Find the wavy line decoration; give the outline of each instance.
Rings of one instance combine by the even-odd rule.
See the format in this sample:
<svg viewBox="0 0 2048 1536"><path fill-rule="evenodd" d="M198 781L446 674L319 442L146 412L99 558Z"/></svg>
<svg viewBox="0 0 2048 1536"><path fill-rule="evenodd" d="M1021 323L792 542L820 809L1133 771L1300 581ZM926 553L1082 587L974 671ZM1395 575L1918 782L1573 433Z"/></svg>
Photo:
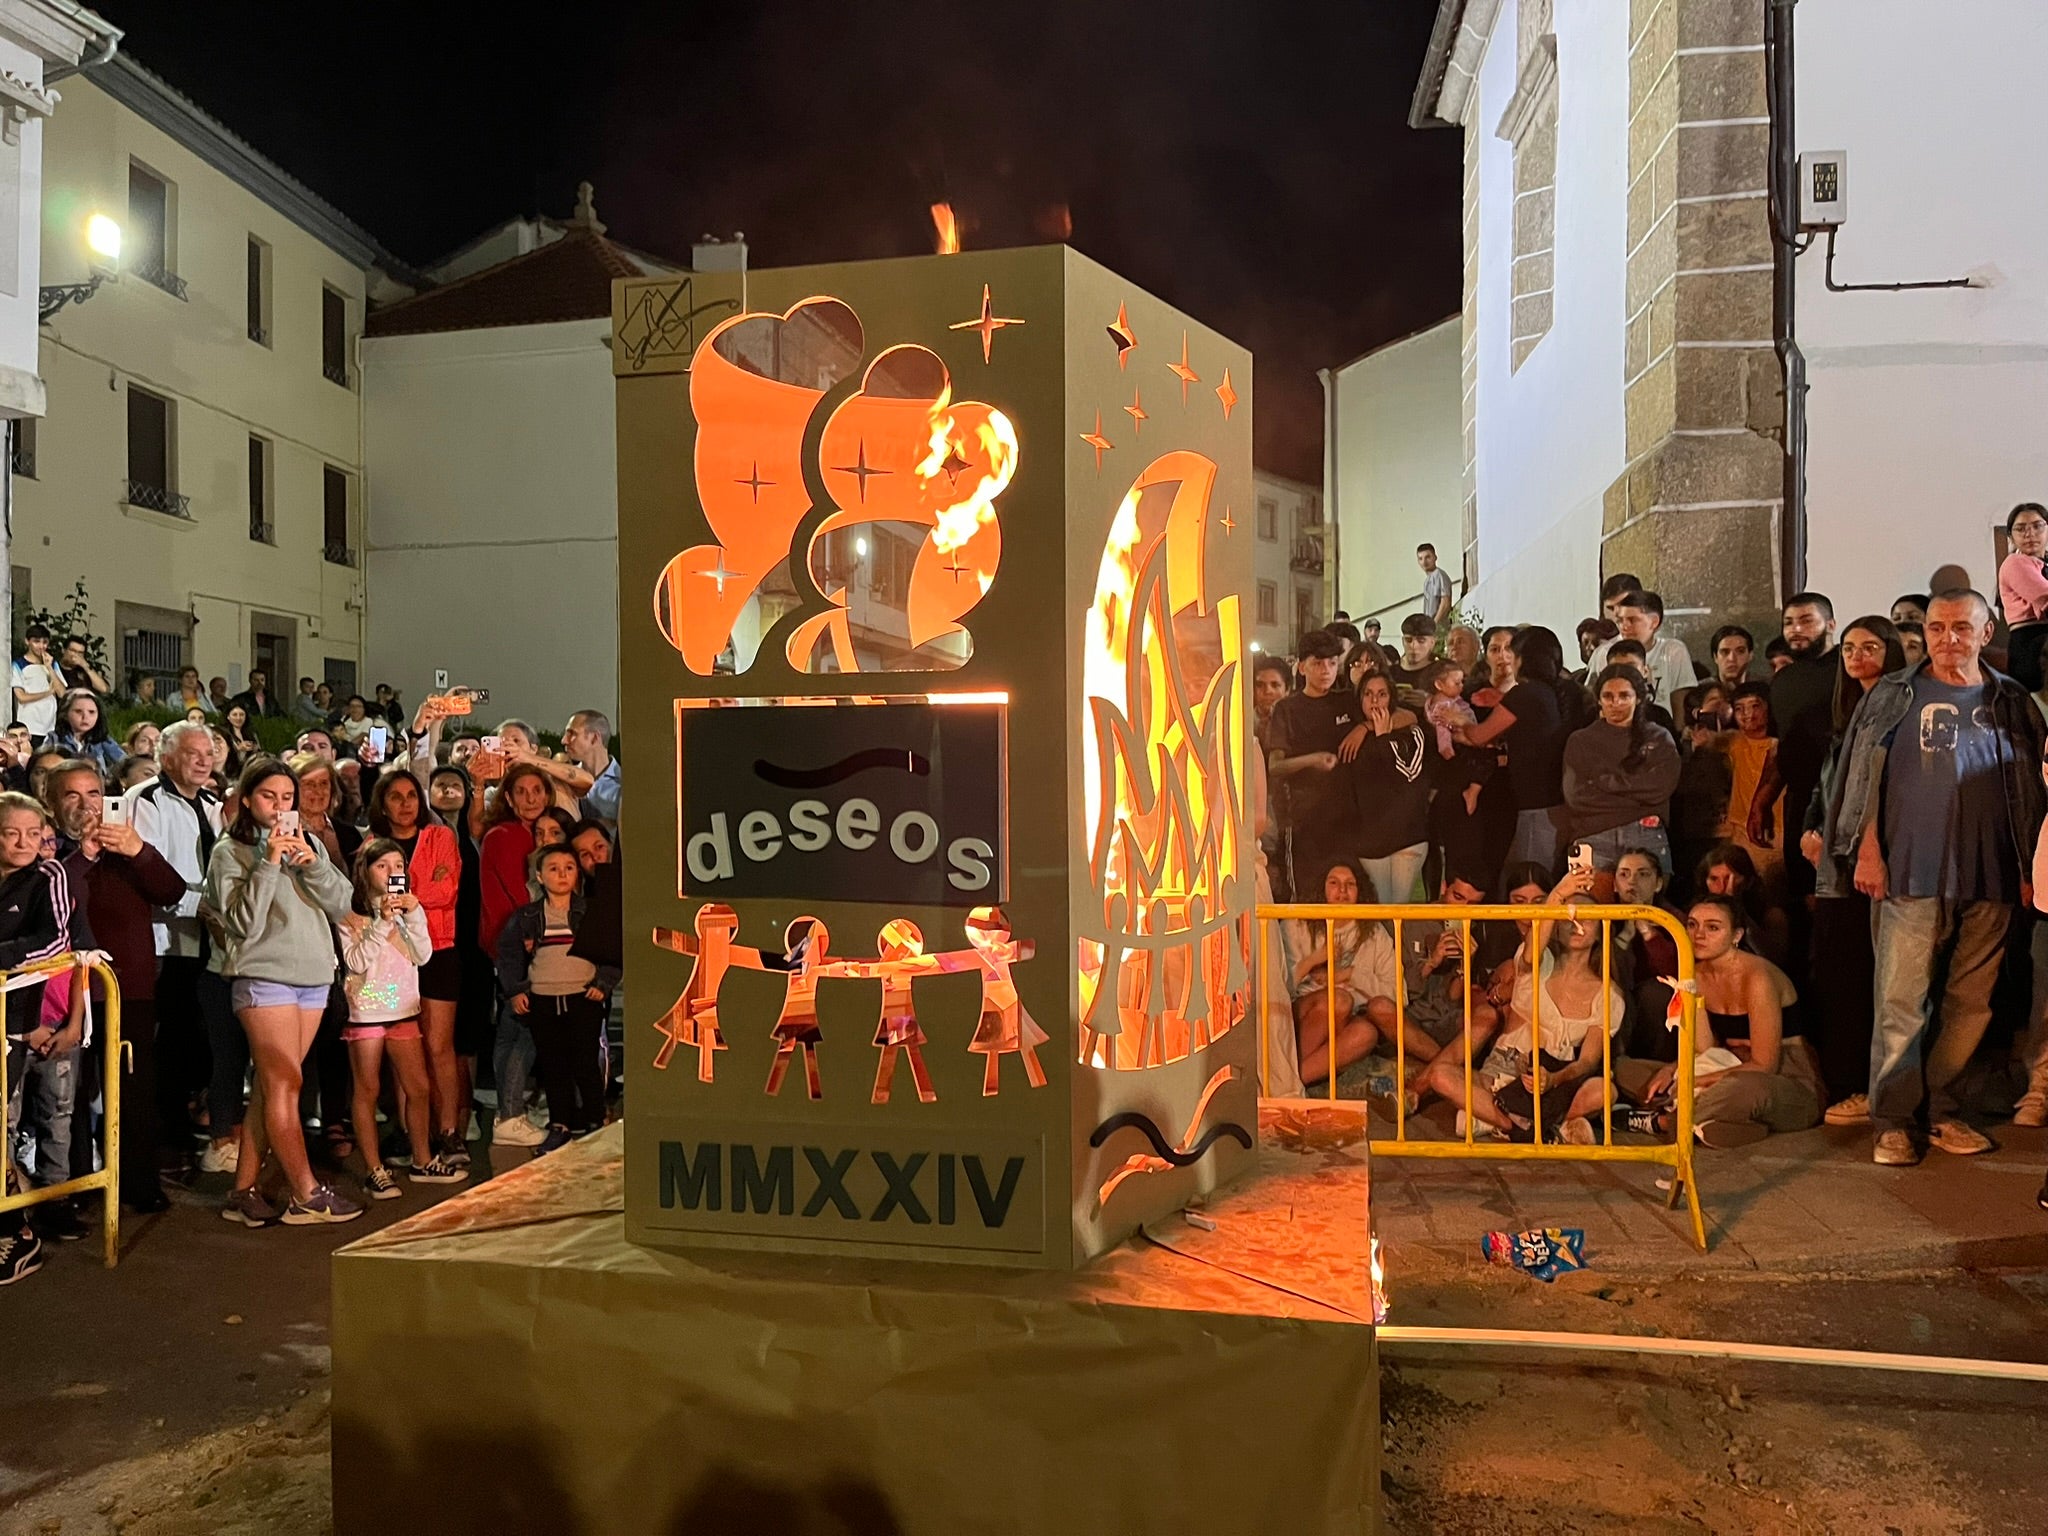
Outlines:
<svg viewBox="0 0 2048 1536"><path fill-rule="evenodd" d="M1233 1121L1220 1121L1196 1136L1211 1101L1224 1085L1236 1077L1236 1068L1224 1065L1212 1075L1196 1105L1186 1131L1178 1144L1169 1144L1155 1122L1141 1112L1125 1111L1109 1117L1090 1134L1090 1147L1100 1148L1120 1129L1138 1129L1154 1149L1150 1154L1133 1154L1099 1187L1098 1211L1105 1208L1110 1197L1123 1182L1135 1176L1190 1166L1200 1161L1220 1141L1228 1139L1249 1150L1255 1145L1249 1130Z"/></svg>
<svg viewBox="0 0 2048 1536"><path fill-rule="evenodd" d="M812 769L796 769L757 759L753 766L754 775L765 783L784 789L822 789L845 781L862 773L882 769L902 770L916 777L928 777L931 772L930 759L913 751L877 747L850 754L834 762Z"/></svg>

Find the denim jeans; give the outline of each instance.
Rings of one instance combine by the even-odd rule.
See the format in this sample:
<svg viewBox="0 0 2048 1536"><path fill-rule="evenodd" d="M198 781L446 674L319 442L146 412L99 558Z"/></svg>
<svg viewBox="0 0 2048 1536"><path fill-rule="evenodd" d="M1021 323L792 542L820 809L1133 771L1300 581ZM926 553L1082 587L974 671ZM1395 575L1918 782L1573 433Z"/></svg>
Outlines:
<svg viewBox="0 0 2048 1536"><path fill-rule="evenodd" d="M532 1033L523 1017L515 1012L509 999L501 999L492 1058L493 1078L496 1088L499 1115L506 1118L525 1113L529 1087L536 1063L536 1048Z"/></svg>
<svg viewBox="0 0 2048 1536"><path fill-rule="evenodd" d="M46 1058L29 1057L26 1067L22 1118L24 1139L34 1140L34 1170L32 1182L41 1188L69 1180L74 1101L78 1086L82 1049L73 1050Z"/></svg>
<svg viewBox="0 0 2048 1536"><path fill-rule="evenodd" d="M1535 863L1555 876L1560 865L1559 848L1562 836L1559 824L1563 813L1562 807L1518 810L1515 828L1507 858L1508 863Z"/></svg>
<svg viewBox="0 0 2048 1536"><path fill-rule="evenodd" d="M1419 842L1382 858L1361 858L1359 862L1371 885L1371 892L1362 898L1367 901L1386 904L1405 903L1415 901L1417 881L1429 851L1427 842ZM1319 901L1323 898L1319 891L1313 899Z"/></svg>
<svg viewBox="0 0 2048 1536"><path fill-rule="evenodd" d="M1990 1003L2013 913L2007 903L1893 896L1874 903L1875 1013L1871 1061L1870 1106L1873 1130L1915 1131L1959 1115L1951 1086L1983 1037L1990 1020ZM1931 1048L1925 1048L1930 1025L1934 1031Z"/></svg>

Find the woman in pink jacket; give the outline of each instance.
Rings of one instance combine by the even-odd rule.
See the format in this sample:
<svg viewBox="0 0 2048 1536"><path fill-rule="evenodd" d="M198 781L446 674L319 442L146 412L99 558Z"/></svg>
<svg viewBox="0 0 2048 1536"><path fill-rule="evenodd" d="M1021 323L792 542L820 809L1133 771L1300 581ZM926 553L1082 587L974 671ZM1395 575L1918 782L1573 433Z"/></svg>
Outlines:
<svg viewBox="0 0 2048 1536"><path fill-rule="evenodd" d="M455 1021L461 989L461 962L456 950L456 911L463 865L456 836L429 808L422 784L409 769L393 768L378 777L369 797L368 820L372 835L390 839L404 855L410 891L425 916L432 954L419 971L421 1023L432 1093L434 1154L462 1168L471 1160L458 1118L469 1099L463 1060L455 1051Z"/></svg>
<svg viewBox="0 0 2048 1536"><path fill-rule="evenodd" d="M2043 649L2048 640L2048 551L2048 509L2035 502L2024 502L2011 509L2006 526L2010 551L1998 569L1998 598L2003 617L2010 630L2007 671L2030 692L2040 692L2044 683Z"/></svg>

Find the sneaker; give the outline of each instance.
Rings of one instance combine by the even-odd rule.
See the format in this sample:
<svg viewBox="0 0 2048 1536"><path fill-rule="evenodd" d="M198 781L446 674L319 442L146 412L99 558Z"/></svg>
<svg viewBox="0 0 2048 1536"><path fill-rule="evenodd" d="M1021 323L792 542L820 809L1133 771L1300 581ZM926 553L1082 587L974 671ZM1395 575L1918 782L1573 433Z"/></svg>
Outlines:
<svg viewBox="0 0 2048 1536"><path fill-rule="evenodd" d="M439 1154L428 1162L413 1169L409 1175L411 1182L452 1184L466 1181L469 1175L466 1169L458 1168Z"/></svg>
<svg viewBox="0 0 2048 1536"><path fill-rule="evenodd" d="M1915 1166L1922 1160L1922 1151L1907 1132L1899 1130L1888 1130L1878 1133L1873 1146L1873 1162L1887 1166Z"/></svg>
<svg viewBox="0 0 2048 1536"><path fill-rule="evenodd" d="M380 1166L369 1171L364 1180L364 1189L372 1200L385 1200L398 1198L404 1193L389 1168Z"/></svg>
<svg viewBox="0 0 2048 1536"><path fill-rule="evenodd" d="M500 1116L494 1122L491 1139L493 1145L506 1145L520 1147L538 1147L545 1139L546 1133L534 1126L523 1116Z"/></svg>
<svg viewBox="0 0 2048 1536"><path fill-rule="evenodd" d="M1664 1133L1657 1122L1664 1111L1656 1108L1635 1108L1627 1111L1622 1118L1622 1127L1631 1133L1661 1138Z"/></svg>
<svg viewBox="0 0 2048 1536"><path fill-rule="evenodd" d="M239 1142L231 1140L223 1143L211 1143L200 1153L198 1163L200 1170L206 1173L234 1173L238 1171L239 1159Z"/></svg>
<svg viewBox="0 0 2048 1536"><path fill-rule="evenodd" d="M345 1222L360 1216L363 1208L342 1196L330 1186L318 1185L307 1197L291 1199L281 1218L285 1224L302 1225Z"/></svg>
<svg viewBox="0 0 2048 1536"><path fill-rule="evenodd" d="M1589 1119L1581 1116L1567 1118L1558 1125L1547 1130L1546 1139L1555 1144L1588 1146L1596 1144L1597 1138Z"/></svg>
<svg viewBox="0 0 2048 1536"><path fill-rule="evenodd" d="M457 1168L467 1168L471 1161L471 1152L459 1133L449 1132L435 1139L433 1147L435 1160Z"/></svg>
<svg viewBox="0 0 2048 1536"><path fill-rule="evenodd" d="M2012 1119L2014 1126L2033 1128L2048 1126L2048 1075L2037 1075L2016 1105Z"/></svg>
<svg viewBox="0 0 2048 1536"><path fill-rule="evenodd" d="M1868 1094L1857 1093L1848 1096L1827 1107L1823 1117L1826 1124L1844 1126L1869 1124L1870 1118Z"/></svg>
<svg viewBox="0 0 2048 1536"><path fill-rule="evenodd" d="M276 1222L280 1216L279 1210L262 1196L259 1190L251 1188L231 1190L221 1212L223 1219L240 1223L251 1228L260 1228Z"/></svg>
<svg viewBox="0 0 2048 1536"><path fill-rule="evenodd" d="M32 1219L38 1235L44 1238L65 1242L81 1240L87 1236L89 1229L82 1215L71 1201L55 1201L35 1209Z"/></svg>
<svg viewBox="0 0 2048 1536"><path fill-rule="evenodd" d="M573 1139L571 1131L565 1126L557 1124L551 1126L536 1149L536 1156L548 1154L565 1146Z"/></svg>
<svg viewBox="0 0 2048 1536"><path fill-rule="evenodd" d="M1770 1133L1768 1126L1752 1121L1729 1121L1714 1120L1697 1123L1694 1129L1695 1138L1701 1145L1715 1149L1726 1150L1752 1145L1766 1138Z"/></svg>
<svg viewBox="0 0 2048 1536"><path fill-rule="evenodd" d="M1994 1150L1994 1143L1984 1134L1962 1121L1950 1120L1935 1123L1930 1130L1929 1139L1933 1146L1951 1155L1964 1156L1980 1154Z"/></svg>
<svg viewBox="0 0 2048 1536"><path fill-rule="evenodd" d="M1473 1134L1475 1141L1501 1140L1505 1138L1499 1129L1484 1121L1471 1120ZM1454 1135L1461 1140L1465 1137L1469 1117L1466 1111L1460 1109L1456 1114L1454 1125Z"/></svg>
<svg viewBox="0 0 2048 1536"><path fill-rule="evenodd" d="M40 1268L43 1262L42 1243L32 1230L23 1227L0 1238L0 1286L10 1285L28 1276Z"/></svg>

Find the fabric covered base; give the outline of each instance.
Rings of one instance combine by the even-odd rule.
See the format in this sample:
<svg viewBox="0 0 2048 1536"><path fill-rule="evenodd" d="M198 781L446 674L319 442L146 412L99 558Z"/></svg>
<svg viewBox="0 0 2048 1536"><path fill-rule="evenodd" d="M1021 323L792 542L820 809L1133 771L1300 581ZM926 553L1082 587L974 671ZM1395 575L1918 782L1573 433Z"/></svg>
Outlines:
<svg viewBox="0 0 2048 1536"><path fill-rule="evenodd" d="M614 1127L337 1252L334 1263L334 1511L337 1536L384 1536L408 1528L587 1533L837 1532L919 1536L998 1531L1184 1536L1270 1531L1365 1536L1377 1531L1379 1423L1362 1174L1348 1191L1331 1191L1324 1158L1266 1144L1266 1168L1209 1209L1214 1231L1173 1220L1075 1275L707 1250L682 1258L629 1245L622 1230L621 1131Z"/></svg>

